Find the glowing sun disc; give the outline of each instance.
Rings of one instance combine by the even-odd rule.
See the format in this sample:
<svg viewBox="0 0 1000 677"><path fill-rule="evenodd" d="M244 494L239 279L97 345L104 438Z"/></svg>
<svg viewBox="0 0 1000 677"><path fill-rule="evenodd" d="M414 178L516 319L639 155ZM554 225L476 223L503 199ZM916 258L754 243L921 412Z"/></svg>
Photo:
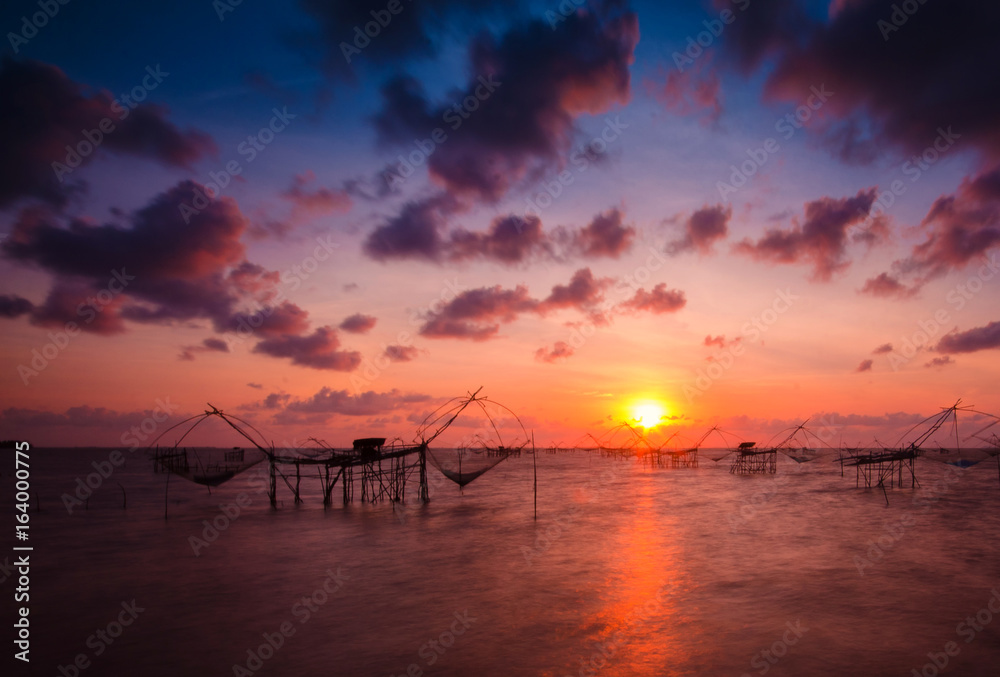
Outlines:
<svg viewBox="0 0 1000 677"><path fill-rule="evenodd" d="M660 404L646 402L636 406L633 410L633 419L645 427L653 427L659 424L665 413L664 409Z"/></svg>

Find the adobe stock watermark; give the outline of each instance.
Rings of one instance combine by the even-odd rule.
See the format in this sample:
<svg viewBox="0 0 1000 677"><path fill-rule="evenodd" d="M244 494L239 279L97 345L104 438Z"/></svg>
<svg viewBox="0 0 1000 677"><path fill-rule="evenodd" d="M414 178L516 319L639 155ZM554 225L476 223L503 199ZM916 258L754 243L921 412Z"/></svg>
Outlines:
<svg viewBox="0 0 1000 677"><path fill-rule="evenodd" d="M256 332L284 301L288 300L286 286L292 291L296 290L319 269L320 264L330 259L335 251L339 249L339 243L332 241L332 235L328 234L315 237L316 244L311 255L307 255L302 261L279 274L279 279L284 286L278 288L273 297L268 300L267 305L255 301L246 313L241 313L236 321L235 326L222 336L228 348L242 344L254 336Z"/></svg>
<svg viewBox="0 0 1000 677"><path fill-rule="evenodd" d="M443 127L435 127L426 138L413 140L414 149L406 155L398 154L398 162L395 166L382 172L382 178L389 189L395 190L416 172L417 168L425 164L438 147L445 143L450 138ZM494 80L495 75L491 73L488 77L480 75L473 93L453 105L442 114L442 121L454 132L479 109L480 105L489 99L502 82Z"/></svg>
<svg viewBox="0 0 1000 677"><path fill-rule="evenodd" d="M731 533L738 533L741 528L749 524L758 514L758 509L768 502L788 484L791 475L784 473L773 478L764 488L760 489L748 498L743 500L739 509L727 516Z"/></svg>
<svg viewBox="0 0 1000 677"><path fill-rule="evenodd" d="M534 565L534 560L547 552L553 544L562 538L576 520L581 510L581 505L574 501L563 513L557 517L540 533L536 536L532 546L521 546L520 549L526 565L530 567ZM590 504L610 488L611 484L620 477L620 470L605 469L598 478L589 481L582 486L582 490L586 493L586 497L582 504Z"/></svg>
<svg viewBox="0 0 1000 677"><path fill-rule="evenodd" d="M888 360L893 371L897 371L908 363L922 350L930 348L934 340L946 333L946 328L952 324L952 316L945 307L939 307L933 313L917 322L917 328L910 336L904 336L898 348L889 353ZM945 294L945 301L958 312L965 308L969 301L986 288L986 283L994 278L1000 270L995 253L989 256L983 255L983 264L962 283L958 283Z"/></svg>
<svg viewBox="0 0 1000 677"><path fill-rule="evenodd" d="M937 129L938 134L932 142L919 153L915 154L899 165L898 170L909 179L910 183L915 183L941 159L955 144L961 138L961 134L955 133L949 125L946 129L941 127ZM900 179L894 179L887 190L879 192L869 210L864 221L850 228L847 233L853 236L869 230L877 218L886 214L899 198L907 192L908 186Z"/></svg>
<svg viewBox="0 0 1000 677"><path fill-rule="evenodd" d="M726 200L728 195L739 191L767 162L770 157L780 151L781 146L775 138L769 137L757 148L747 148L745 152L749 159L745 160L738 166L734 164L730 166L731 173L728 182L717 180L717 189L722 200ZM819 111L834 93L827 90L825 83L818 86L810 86L810 93L794 111L778 119L774 125L775 129L786 141L790 139L811 120L815 112Z"/></svg>
<svg viewBox="0 0 1000 677"><path fill-rule="evenodd" d="M549 24L551 29L555 31L558 25L566 20L580 9L586 6L588 0L561 0L555 10L546 10L544 17Z"/></svg>
<svg viewBox="0 0 1000 677"><path fill-rule="evenodd" d="M51 165L57 179L62 183L66 175L71 173L104 142L104 140L116 130L115 121L110 117L103 117L93 130L81 129L83 139L74 146L65 145L66 155L63 162L54 161ZM140 84L132 88L129 93L123 94L112 102L110 108L116 115L119 122L124 121L137 106L148 97L149 92L155 89L170 74L161 70L160 63L154 67L146 66L146 74Z"/></svg>
<svg viewBox="0 0 1000 677"><path fill-rule="evenodd" d="M39 30L48 25L49 21L58 15L62 6L68 5L71 0L39 0L37 4L41 11L35 12L30 16L22 16L22 23L19 32L8 32L7 37L14 54L18 54L21 46L26 44L32 39L38 35Z"/></svg>
<svg viewBox="0 0 1000 677"><path fill-rule="evenodd" d="M242 4L243 0L213 0L212 5L213 9L215 10L220 22L224 22L227 13L235 12L235 8Z"/></svg>
<svg viewBox="0 0 1000 677"><path fill-rule="evenodd" d="M700 367L696 370L696 378L694 384L684 384L683 391L689 403L704 394L728 371L733 367L739 357L743 355L746 349L746 342L755 343L772 328L779 318L791 308L801 297L793 293L789 287L784 290L777 289L771 305L758 314L753 316L742 325L740 336L731 341L716 355L709 366L704 368Z"/></svg>
<svg viewBox="0 0 1000 677"><path fill-rule="evenodd" d="M529 197L525 198L525 207L522 212L523 217L540 216L542 212L550 207L563 193L565 188L573 184L577 176L586 171L592 163L598 162L612 144L622 136L623 130L628 129L629 124L621 121L619 115L615 115L613 119L609 116L605 118L603 128L586 144L570 153L569 159L574 168L573 172L565 169L555 176L541 181Z"/></svg>
<svg viewBox="0 0 1000 677"><path fill-rule="evenodd" d="M111 476L127 460L119 450L112 450L105 461L93 461L91 465L95 471L83 477L76 477L75 489L72 494L63 492L61 499L70 516L76 507L83 505ZM124 433L121 438L123 444L134 443L129 450L129 454L138 448L139 444L155 432L161 424L168 420L171 414L179 410L179 406L171 403L169 398L157 399L155 408L140 423Z"/></svg>
<svg viewBox="0 0 1000 677"><path fill-rule="evenodd" d="M672 55L673 60L679 72L683 72L685 67L693 65L698 58L723 34L725 27L735 22L737 15L732 9L722 9L718 18L703 21L702 23L706 30L700 32L695 36L688 36L684 52L674 51ZM750 5L752 0L730 0L743 13Z"/></svg>
<svg viewBox="0 0 1000 677"><path fill-rule="evenodd" d="M213 543L240 517L243 511L253 503L252 498L242 491L236 498L234 502L219 505L219 513L211 520L202 520L203 527L200 538L196 535L188 536L188 543L196 557L200 556L202 550L209 547Z"/></svg>
<svg viewBox="0 0 1000 677"><path fill-rule="evenodd" d="M19 362L17 372L25 386L29 385L30 380L37 377L43 371L67 349L72 339L82 332L81 326L73 321L67 321L60 332L48 332L49 341L40 348L36 348L31 351L31 358L27 365ZM112 276L105 287L88 298L77 306L77 316L83 318L83 324L90 325L108 305L112 303L117 296L123 292L130 282L136 280L135 276L128 275L123 267L120 272L115 270L110 271Z"/></svg>
<svg viewBox="0 0 1000 677"><path fill-rule="evenodd" d="M750 667L756 669L756 674L764 675L788 653L790 647L797 645L805 633L809 631L810 627L803 627L801 620L797 619L794 623L790 621L786 622L786 629L780 638L776 640L767 648L760 651L751 658ZM751 673L744 673L741 677L752 677Z"/></svg>
<svg viewBox="0 0 1000 677"><path fill-rule="evenodd" d="M189 205L185 201L178 205L178 209L185 223L189 223L192 216L199 214L228 186L232 179L242 173L243 169L257 158L274 140L276 136L287 128L289 122L298 116L287 112L287 106L280 110L272 108L273 115L267 125L259 129L256 134L249 135L236 148L237 153L247 157L244 166L239 159L229 160L222 170L209 172L209 181L204 184L204 191L198 190Z"/></svg>
<svg viewBox="0 0 1000 677"><path fill-rule="evenodd" d="M442 631L438 636L429 640L420 646L418 653L419 658L423 660L427 668L434 666L438 661L450 648L454 646L458 638L462 637L478 619L469 615L468 608L460 612L456 611L453 615L454 618L446 630ZM398 677L422 677L424 669L419 662L409 663L405 672L400 673ZM394 673L391 677L397 677Z"/></svg>
<svg viewBox="0 0 1000 677"><path fill-rule="evenodd" d="M232 665L233 677L251 677L263 668L266 661L270 660L298 630L291 620L283 620L273 632L266 631L260 635L264 641L257 646L247 649L245 661ZM342 589L345 583L350 577L342 573L339 566L336 572L326 568L326 578L311 594L303 596L291 606L291 616L298 621L300 625L308 622L314 614Z"/></svg>
<svg viewBox="0 0 1000 677"><path fill-rule="evenodd" d="M1000 591L996 588L992 588L992 594L983 607L974 614L967 617L956 626L956 634L964 639L966 644L971 644L976 638L981 633L991 624L996 614L1000 614ZM935 677L945 670L953 658L961 654L962 648L957 642L952 640L945 643L941 652L928 652L929 661L918 669L914 667L911 671L912 677Z"/></svg>
<svg viewBox="0 0 1000 677"><path fill-rule="evenodd" d="M404 8L401 0L389 0L384 9L369 10L373 20L364 24L364 29L359 25L355 26L353 32L354 37L352 43L341 41L339 46L346 61L349 65L354 56L359 54L390 25L394 16L401 14Z"/></svg>
<svg viewBox="0 0 1000 677"><path fill-rule="evenodd" d="M618 300L625 300L637 293L648 282L653 278L653 273L663 269L669 260L663 255L663 245L650 245L646 244L649 254L643 263L635 267L632 272L624 275L622 279L616 280L612 289ZM588 340L596 335L599 327L609 327L613 322L609 309L615 306L609 303L605 308L597 312L598 316L603 316L603 320L595 319L593 315L587 315L583 320L571 324L569 333L565 340L557 341L556 346L563 344L563 348L577 350L586 344Z"/></svg>
<svg viewBox="0 0 1000 677"><path fill-rule="evenodd" d="M885 42L887 42L895 31L899 31L908 21L910 17L917 13L921 6L926 4L927 0L904 0L900 3L891 5L892 10L888 21L884 19L879 19L876 24Z"/></svg>
<svg viewBox="0 0 1000 677"><path fill-rule="evenodd" d="M356 371L351 373L349 379L353 393L357 395L373 383L394 364L400 361L400 357L407 351L413 348L414 335L408 330L401 330L396 334L394 344L381 343L379 353L373 357L365 357ZM418 328L423 322L426 315L435 315L445 305L454 299L467 288L460 284L457 277L450 280L446 279L437 299L433 300L424 308L410 312L408 322L411 327Z"/></svg>
<svg viewBox="0 0 1000 677"><path fill-rule="evenodd" d="M92 650L93 657L100 657L124 633L125 629L133 624L145 609L137 605L136 599L120 603L121 609L115 619L108 623L106 627L99 629L89 636L85 642L86 647ZM94 663L87 653L81 653L76 655L72 663L67 666L59 665L58 668L60 677L77 677Z"/></svg>
<svg viewBox="0 0 1000 677"><path fill-rule="evenodd" d="M883 533L867 541L868 548L864 556L854 555L853 562L860 576L864 576L867 570L882 562L904 536L917 525L917 518L913 512L905 512L895 521L883 520ZM913 505L919 507L923 513L928 512L934 504L951 491L951 486L961 480L961 470L949 464L947 474L933 484L921 489L920 493L914 496L912 500Z"/></svg>
<svg viewBox="0 0 1000 677"><path fill-rule="evenodd" d="M117 469L125 464L126 458L119 450L112 450L106 460L91 462L94 472L76 478L74 493L64 492L61 497L64 506L71 516L76 507L84 506L91 496L98 491ZM168 420L171 414L179 410L180 406L170 403L169 397L156 400L156 407L140 423L124 433L121 438L123 444L135 441L128 453L134 452L139 444L155 432L161 424Z"/></svg>

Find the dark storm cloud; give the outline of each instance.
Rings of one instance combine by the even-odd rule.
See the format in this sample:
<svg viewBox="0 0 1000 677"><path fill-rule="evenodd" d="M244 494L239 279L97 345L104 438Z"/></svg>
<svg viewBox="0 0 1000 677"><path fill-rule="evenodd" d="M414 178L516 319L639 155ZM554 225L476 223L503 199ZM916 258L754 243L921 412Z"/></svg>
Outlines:
<svg viewBox="0 0 1000 677"><path fill-rule="evenodd" d="M71 192L79 188L67 160L67 145L74 149L87 140L83 134L85 129L97 140L97 149L71 162L77 165L107 151L149 158L170 166L189 168L195 161L216 151L215 143L206 135L193 130L182 131L168 121L165 108L150 104L140 104L134 109L116 101L107 91L94 92L70 79L57 67L38 62L4 57L0 65L0 208L9 206L23 198L35 198L56 207L64 206ZM114 127L103 132L99 126L106 118ZM66 168L53 167L53 163L62 163Z"/></svg>
<svg viewBox="0 0 1000 677"><path fill-rule="evenodd" d="M989 279L999 270L990 253L1000 247L1000 164L963 181L954 194L939 197L930 208L921 225L926 234L924 241L914 247L909 257L894 262L891 273L883 273L867 281L862 291L878 296L895 296L905 298L914 294L926 283L951 272L977 266L986 266L986 272L982 279Z"/></svg>
<svg viewBox="0 0 1000 677"><path fill-rule="evenodd" d="M583 311L593 311L604 299L604 291L615 281L611 278L595 278L593 274L589 268L583 268L576 271L567 285L555 285L547 298L537 305L536 312L545 313L553 310L566 309L575 309Z"/></svg>
<svg viewBox="0 0 1000 677"><path fill-rule="evenodd" d="M476 2L457 0L398 0L390 12L387 0L300 0L299 6L316 21L318 32L309 36L309 43L318 42L323 51L321 66L328 75L340 78L351 77L354 67L369 65L394 67L401 60L432 56L437 53L438 37L446 27L462 25L490 17L493 10L518 7L517 0L480 0Z"/></svg>
<svg viewBox="0 0 1000 677"><path fill-rule="evenodd" d="M110 335L124 333L126 328L122 315L123 296L112 297L109 303L101 303L96 298L97 289L92 285L80 280L70 278L57 280L49 292L43 304L32 309L31 322L39 326L57 328L65 326L69 322L74 322L81 331L103 335Z"/></svg>
<svg viewBox="0 0 1000 677"><path fill-rule="evenodd" d="M106 279L112 269L130 266L141 271L146 279L190 279L213 273L225 267L238 264L243 258L245 249L239 238L246 226L246 221L234 201L225 198L211 202L206 208L186 222L176 206L192 197L202 188L194 182L184 181L153 199L151 203L134 214L129 228L113 225L98 225L74 219L65 227L58 225L52 216L39 211L23 212L9 237L3 243L2 248L7 257L34 263L55 273L93 278Z"/></svg>
<svg viewBox="0 0 1000 677"><path fill-rule="evenodd" d="M591 223L571 235L574 250L578 251L584 258L594 258L603 257L616 258L630 250L635 237L635 228L623 224L623 213L618 209L612 209L604 213L595 216Z"/></svg>
<svg viewBox="0 0 1000 677"><path fill-rule="evenodd" d="M394 345L388 345L383 352L384 356L393 362L409 362L415 360L420 351L414 346Z"/></svg>
<svg viewBox="0 0 1000 677"><path fill-rule="evenodd" d="M1000 348L1000 321L990 323L984 326L971 329L966 331L951 333L942 338L935 348L936 352L954 354L975 352L983 350Z"/></svg>
<svg viewBox="0 0 1000 677"><path fill-rule="evenodd" d="M924 364L924 368L934 368L947 366L955 363L955 361L948 355L940 357L936 357L929 361Z"/></svg>
<svg viewBox="0 0 1000 677"><path fill-rule="evenodd" d="M196 353L213 352L230 352L228 343L222 339L214 338L207 338L199 345L187 346L183 347L179 359L183 361L194 361Z"/></svg>
<svg viewBox="0 0 1000 677"><path fill-rule="evenodd" d="M500 285L464 291L435 312L425 314L420 334L432 338L451 338L483 341L496 337L501 325L515 321L519 316L529 313L541 316L561 310L573 310L585 316L594 324L601 325L609 323L607 313L600 308L606 302L605 291L616 282L613 278L596 278L589 268L581 268L574 273L568 284L556 284L544 299L533 298L525 286L520 285L512 289L504 289ZM650 292L639 288L633 297L613 307L614 311L627 314L647 312L656 314L678 310L686 304L683 293L677 290L667 290L665 284L659 284Z"/></svg>
<svg viewBox="0 0 1000 677"><path fill-rule="evenodd" d="M535 20L514 26L498 40L486 33L473 40L469 52L469 83L441 105L430 103L418 81L403 75L383 87L383 108L374 120L383 145L431 139L427 164L432 177L454 195L495 203L515 185L563 166L576 132L575 119L582 114L597 114L630 100L630 66L638 36L638 19L633 12L599 2L585 11L575 12L553 30L547 21ZM437 128L447 137L435 143L432 132Z"/></svg>
<svg viewBox="0 0 1000 677"><path fill-rule="evenodd" d="M515 215L508 215L494 219L485 233L466 230L459 228L452 231L445 246L448 259L459 261L481 258L507 264L514 264L524 262L534 256L551 252L551 243L543 232L540 219L534 216L522 217Z"/></svg>
<svg viewBox="0 0 1000 677"><path fill-rule="evenodd" d="M694 212L684 223L684 233L682 237L668 244L666 248L667 253L674 255L695 250L702 254L710 253L715 242L725 238L728 233L728 224L732 216L732 207L720 204L713 206L706 206Z"/></svg>
<svg viewBox="0 0 1000 677"><path fill-rule="evenodd" d="M336 330L330 327L319 327L310 335L303 336L289 335L281 335L261 341L254 346L253 352L280 358L290 358L293 364L316 369L342 371L352 371L360 365L362 355L356 351L343 351Z"/></svg>
<svg viewBox="0 0 1000 677"><path fill-rule="evenodd" d="M886 141L908 152L919 152L934 142L940 127L952 126L963 140L993 158L1000 157L1000 129L995 112L1000 104L1000 46L994 31L1000 20L1000 5L972 0L920 3L916 12L893 22L894 12L902 12L894 0L839 2L830 18L807 12L806 2L793 0L757 0L728 28L721 44L731 66L746 73L767 67L765 95L772 100L797 101L815 85L824 85L835 93L826 105L842 119L854 123L853 133L838 129L844 145L867 143L880 147ZM842 153L850 157L850 147Z"/></svg>
<svg viewBox="0 0 1000 677"><path fill-rule="evenodd" d="M34 304L29 300L16 295L0 295L0 317L11 318L16 318L31 313L34 308Z"/></svg>
<svg viewBox="0 0 1000 677"><path fill-rule="evenodd" d="M909 298L916 292L901 282L895 277L887 273L881 273L875 277L867 279L860 292L878 297L889 298Z"/></svg>
<svg viewBox="0 0 1000 677"><path fill-rule="evenodd" d="M439 263L487 260L510 266L521 264L537 259L560 260L576 257L589 258L617 258L631 248L635 238L635 227L623 224L624 216L620 209L611 209L595 216L588 225L578 228L560 226L550 233L544 232L541 220L536 216L520 216L511 214L494 218L485 231L474 231L458 226L449 229L449 221L468 207L446 193L440 193L434 196L406 203L400 213L374 229L365 240L363 249L370 258L381 261L392 259L415 259Z"/></svg>
<svg viewBox="0 0 1000 677"><path fill-rule="evenodd" d="M308 399L289 402L286 407L287 412L306 414L338 414L352 416L368 416L405 408L411 405L429 402L432 398L428 395L419 393L405 393L395 389L385 392L368 391L353 395L346 390L335 390L325 386Z"/></svg>
<svg viewBox="0 0 1000 677"><path fill-rule="evenodd" d="M345 331L353 333L362 334L369 332L376 324L378 318L360 313L356 313L344 319L340 324L339 328Z"/></svg>
<svg viewBox="0 0 1000 677"><path fill-rule="evenodd" d="M661 314L675 312L683 308L686 304L686 299L683 290L668 290L665 283L658 283L650 293L643 289L638 289L633 297L617 305L615 310L626 313L647 312L654 314Z"/></svg>
<svg viewBox="0 0 1000 677"><path fill-rule="evenodd" d="M768 229L763 237L756 242L745 239L736 245L736 251L749 255L757 260L774 263L809 263L813 268L813 280L829 281L834 274L847 268L850 263L846 257L846 248L849 242L860 239L849 234L849 229L853 226L864 222L876 197L877 189L860 190L854 197L836 199L824 197L806 204L804 221L788 229ZM867 233L877 230L884 232L885 226L883 220L877 219Z"/></svg>
<svg viewBox="0 0 1000 677"><path fill-rule="evenodd" d="M441 257L442 239L440 232L446 224L449 215L457 211L458 206L455 200L447 194L441 194L433 197L406 203L400 213L375 229L366 239L363 246L366 254L373 259L381 261L398 258L416 258L435 261Z"/></svg>
<svg viewBox="0 0 1000 677"><path fill-rule="evenodd" d="M248 224L233 200L222 197L185 221L177 205L188 204L201 187L187 180L154 198L149 204L129 217L129 228L114 224L96 225L76 219L63 226L54 215L38 209L25 210L0 248L6 257L44 269L56 277L45 303L30 308L31 322L45 326L57 326L74 321L82 331L112 335L126 330L125 321L164 324L201 319L209 320L214 331L261 338L254 352L292 359L293 364L322 369L351 370L361 362L359 353L338 350L340 343L335 331L324 326L309 334L308 312L282 296L278 274L246 260L241 238ZM184 350L182 359L220 344L205 343L196 350Z"/></svg>
<svg viewBox="0 0 1000 677"><path fill-rule="evenodd" d="M454 338L481 341L492 338L497 334L501 322L511 322L521 313L534 311L540 303L529 296L527 287L519 286L512 290L506 290L498 285L464 291L442 307L438 312L428 314L423 325L420 329L420 334L432 338Z"/></svg>

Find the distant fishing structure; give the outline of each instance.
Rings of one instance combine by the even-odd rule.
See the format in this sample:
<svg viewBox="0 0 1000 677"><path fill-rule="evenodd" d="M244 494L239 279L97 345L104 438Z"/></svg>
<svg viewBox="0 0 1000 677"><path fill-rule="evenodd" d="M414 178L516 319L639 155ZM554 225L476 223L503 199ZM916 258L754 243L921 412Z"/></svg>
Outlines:
<svg viewBox="0 0 1000 677"><path fill-rule="evenodd" d="M313 447L279 449L248 421L212 406L160 434L153 445L173 430L178 436L172 445L153 449L154 470L169 475L176 475L209 488L219 486L258 464L267 463L267 493L273 508L278 506L279 477L291 492L295 503L302 503L301 481L315 478L321 485L324 507L332 504L334 491L339 483L344 505L353 501L357 493L362 503L405 502L407 486L416 482L418 501L429 501L428 463L461 489L506 459L518 456L531 444L537 508L537 457L532 437L511 409L480 394L483 388L449 400L425 417L410 443L400 438L366 437L355 439L351 448L337 448L315 437L308 438ZM958 402L908 429L892 447L877 442L873 448L833 448L806 426L810 420L778 432L763 447L712 425L695 443L682 444L678 430L659 443L650 440L649 429L624 420L599 436L588 433L565 448L561 443L545 449L549 452L591 451L615 459L635 458L650 467L698 469L700 452L716 463L730 456L729 472L734 475L774 475L778 469L777 457L780 453L801 464L827 458L840 463L842 477L846 468L856 468L856 487L888 489L919 486L914 462L919 457L964 468L995 458L1000 479L1000 437L994 429L1000 418ZM230 450L185 446L185 439L206 420L219 419L250 444L250 448L234 447ZM454 448L430 447L471 406L486 421ZM959 434L959 414L985 418L988 423L964 438ZM951 423L955 442L946 447L932 440ZM726 448L702 448L713 433L720 437ZM587 437L595 446L579 444ZM967 444L976 439L978 447Z"/></svg>
<svg viewBox="0 0 1000 677"><path fill-rule="evenodd" d="M840 459L843 473L843 466L855 466L857 487L863 479L866 488L903 488L905 479L909 474L909 486L914 489L918 484L914 462L917 456L963 468L968 468L992 457L996 457L1000 473L1000 448L994 444L992 448L962 448L962 442L975 438L982 439L980 435L1000 422L1000 418L961 404L959 399L954 405L942 409L941 413L929 417L910 428L899 440L894 447L884 447L880 449L852 450ZM985 427L963 439L959 434L958 417L959 412L975 414L993 419ZM923 445L950 421L953 427L955 446L947 449L939 445L937 450L925 449Z"/></svg>
<svg viewBox="0 0 1000 677"><path fill-rule="evenodd" d="M569 448L600 452L604 456L622 459L635 458L652 467L697 468L697 452L711 433L722 436L727 449L709 449L708 456L717 462L731 456L729 471L735 475L764 475L777 473L779 453L801 464L828 458L840 463L842 477L845 468L856 467L856 486L871 489L914 488L920 485L916 475L915 459L922 458L967 469L989 459L995 459L1000 480L1000 435L992 429L1000 423L1000 417L965 405L960 401L915 424L892 447L876 441L873 447L835 448L808 427L809 420L779 432L761 447L752 441L741 441L733 447L718 426L710 428L693 447L673 448L667 446L679 433L674 433L658 446L652 443L643 428L624 421L599 436L585 434L597 446L581 446L578 441ZM986 425L964 438L959 432L959 414L986 418ZM954 443L944 446L934 437L950 423L953 427ZM623 430L628 433L623 441L618 441ZM782 435L780 443L772 441ZM973 439L980 444L970 446Z"/></svg>
<svg viewBox="0 0 1000 677"><path fill-rule="evenodd" d="M184 430L172 445L163 448L156 446L152 453L155 471L168 473L173 474L208 487L217 487L263 461L268 465L268 496L272 507L277 507L279 476L292 493L295 503L302 503L300 487L303 478L315 477L321 484L324 506L331 506L334 488L340 482L344 504L352 502L359 484L361 502L375 503L385 500L403 503L407 484L414 476L418 477L418 500L429 501L427 461L448 479L463 487L511 456L518 456L531 439L516 415L505 406L479 395L481 389L448 401L426 417L417 430L413 442L407 443L399 438L370 437L355 439L351 449L338 449L314 437L308 439L316 446L302 449L279 449L248 421L210 405L203 413L189 418L168 429L153 441L152 446L170 432L179 429ZM231 450L185 447L183 442L200 424L209 419L221 420L252 445L253 449L235 447ZM430 445L471 405L483 412L488 423L474 435L470 443L452 451L432 449ZM502 428L488 410L487 404L510 415L521 431L512 439L503 440Z"/></svg>
<svg viewBox="0 0 1000 677"><path fill-rule="evenodd" d="M777 470L777 453L782 453L798 463L810 462L819 457L821 453L807 443L813 440L823 443L821 439L806 427L809 419L802 423L780 432L776 436L784 433L788 434L777 445L771 445L770 441L762 448L757 448L755 442L743 442L738 447L730 468L730 474L775 474ZM800 434L806 440L799 440Z"/></svg>

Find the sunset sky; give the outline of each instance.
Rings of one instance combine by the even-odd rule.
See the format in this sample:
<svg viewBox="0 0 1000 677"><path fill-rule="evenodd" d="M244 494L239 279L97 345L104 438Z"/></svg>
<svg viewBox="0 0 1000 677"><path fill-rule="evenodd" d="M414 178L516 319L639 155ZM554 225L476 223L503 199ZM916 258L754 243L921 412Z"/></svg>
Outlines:
<svg viewBox="0 0 1000 677"><path fill-rule="evenodd" d="M50 445L120 444L126 431L166 407L172 422L212 404L258 424L278 441L318 436L341 444L370 434L410 438L421 418L445 400L477 388L516 411L541 443L567 443L625 420L661 416L655 438L685 426L695 438L712 423L759 441L809 416L832 443L892 442L907 427L957 400L999 414L1000 256L1000 6L971 0L928 2L748 0L689 2L385 0L288 4L199 0L162 5L14 0L0 10L5 47L0 72L1 436Z"/></svg>

